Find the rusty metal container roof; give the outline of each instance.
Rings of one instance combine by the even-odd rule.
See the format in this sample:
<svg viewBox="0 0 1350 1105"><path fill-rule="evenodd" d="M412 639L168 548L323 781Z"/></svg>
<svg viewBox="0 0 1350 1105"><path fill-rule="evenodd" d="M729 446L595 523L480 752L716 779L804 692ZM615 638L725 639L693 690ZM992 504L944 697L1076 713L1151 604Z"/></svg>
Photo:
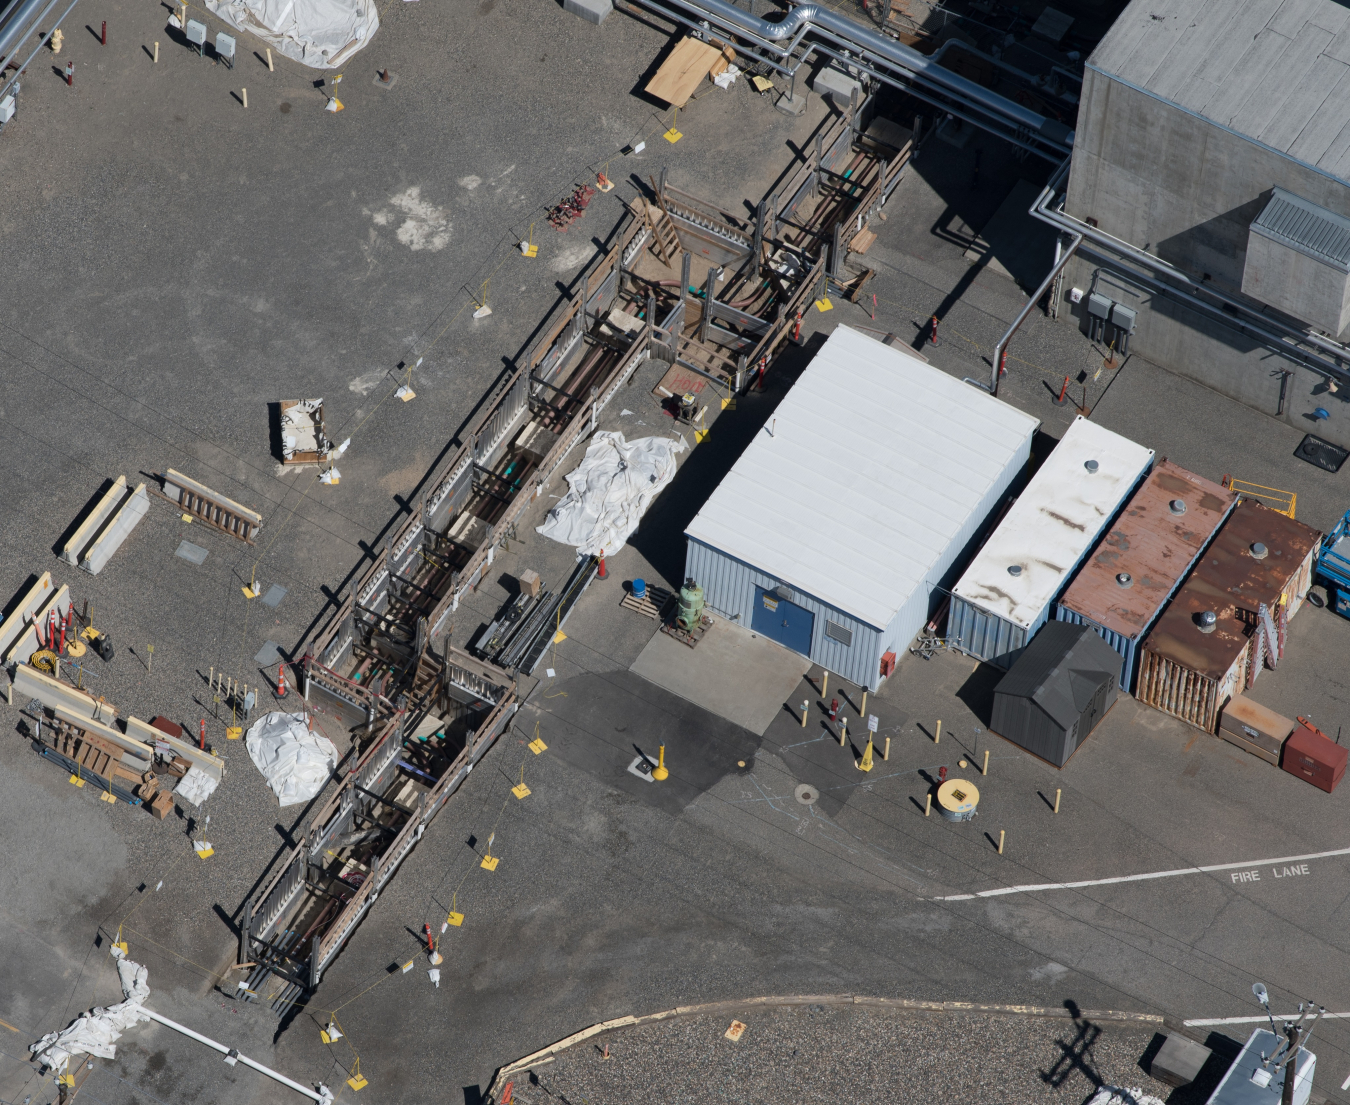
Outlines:
<svg viewBox="0 0 1350 1105"><path fill-rule="evenodd" d="M1236 508L1143 645L1144 649L1213 680L1222 678L1245 647L1249 624L1237 615L1240 610L1253 615L1263 602L1273 612L1287 583L1320 540L1321 533L1252 500L1243 500ZM1202 632L1195 615L1212 610L1218 619L1211 633ZM1257 543L1265 545L1268 553L1260 560L1253 555L1251 547Z"/></svg>
<svg viewBox="0 0 1350 1105"><path fill-rule="evenodd" d="M1130 640L1145 631L1201 549L1208 542L1236 502L1236 493L1164 459L1157 465L1126 506L1110 531L1101 539L1059 604ZM1124 584L1118 578L1122 573L1129 578ZM1181 503L1180 514L1173 504Z"/></svg>

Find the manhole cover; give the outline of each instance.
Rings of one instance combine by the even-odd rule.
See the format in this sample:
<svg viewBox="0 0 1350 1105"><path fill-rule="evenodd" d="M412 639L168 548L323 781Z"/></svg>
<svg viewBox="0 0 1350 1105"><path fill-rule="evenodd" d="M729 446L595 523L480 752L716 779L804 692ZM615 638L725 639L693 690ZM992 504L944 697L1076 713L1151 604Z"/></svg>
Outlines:
<svg viewBox="0 0 1350 1105"><path fill-rule="evenodd" d="M796 800L801 804L809 806L814 804L819 799L819 793L818 789L808 784L801 784L796 787L794 793Z"/></svg>

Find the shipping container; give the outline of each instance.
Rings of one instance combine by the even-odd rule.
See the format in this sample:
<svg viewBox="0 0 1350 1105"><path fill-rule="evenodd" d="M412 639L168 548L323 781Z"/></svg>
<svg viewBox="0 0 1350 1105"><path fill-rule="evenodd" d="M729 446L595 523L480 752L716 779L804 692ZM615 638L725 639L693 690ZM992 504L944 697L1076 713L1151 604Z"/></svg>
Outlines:
<svg viewBox="0 0 1350 1105"><path fill-rule="evenodd" d="M1043 626L996 687L989 730L1060 768L1085 741L1116 700L1118 689L1118 655L1091 627L1056 621Z"/></svg>
<svg viewBox="0 0 1350 1105"><path fill-rule="evenodd" d="M1286 623L1301 606L1311 581L1313 562L1321 533L1250 499L1238 503L1142 646L1135 692L1137 699L1211 733L1216 733L1221 709L1255 682L1263 665L1273 666L1284 653Z"/></svg>
<svg viewBox="0 0 1350 1105"><path fill-rule="evenodd" d="M1121 655L1120 688L1132 692L1138 648L1166 605L1238 501L1236 493L1164 459L1156 465L1086 561L1055 607L1055 619L1090 626Z"/></svg>
<svg viewBox="0 0 1350 1105"><path fill-rule="evenodd" d="M837 327L686 529L686 575L700 583L711 611L789 647L859 686L878 688L885 654L903 650L925 625L961 559L1025 468L1039 420L923 362L902 346L889 347L845 326Z"/></svg>
<svg viewBox="0 0 1350 1105"><path fill-rule="evenodd" d="M962 651L1008 669L1039 627L1049 619L1052 605L1152 464L1154 452L1079 416L1053 449L953 589L946 636L959 639Z"/></svg>

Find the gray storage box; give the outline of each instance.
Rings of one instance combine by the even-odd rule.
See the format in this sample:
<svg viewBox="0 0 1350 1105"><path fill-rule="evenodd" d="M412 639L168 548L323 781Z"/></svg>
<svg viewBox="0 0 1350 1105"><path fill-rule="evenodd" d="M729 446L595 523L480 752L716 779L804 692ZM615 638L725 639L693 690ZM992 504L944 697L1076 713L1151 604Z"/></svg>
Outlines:
<svg viewBox="0 0 1350 1105"><path fill-rule="evenodd" d="M1164 1044L1150 1064L1150 1073L1153 1078L1173 1087L1186 1086L1194 1081L1211 1054L1210 1049L1180 1035L1168 1034Z"/></svg>

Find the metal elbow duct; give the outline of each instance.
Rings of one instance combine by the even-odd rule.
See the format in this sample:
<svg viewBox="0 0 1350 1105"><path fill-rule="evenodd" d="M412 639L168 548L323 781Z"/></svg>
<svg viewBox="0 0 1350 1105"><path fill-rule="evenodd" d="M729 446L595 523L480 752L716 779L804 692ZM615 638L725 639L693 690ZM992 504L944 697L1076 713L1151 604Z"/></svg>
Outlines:
<svg viewBox="0 0 1350 1105"><path fill-rule="evenodd" d="M1073 148L1073 128L1031 110L949 70L915 50L816 3L799 4L779 23L753 16L725 0L674 0L681 6L715 15L720 20L770 44L790 39L801 31L818 27L884 64L918 76L1024 128L1067 153Z"/></svg>

